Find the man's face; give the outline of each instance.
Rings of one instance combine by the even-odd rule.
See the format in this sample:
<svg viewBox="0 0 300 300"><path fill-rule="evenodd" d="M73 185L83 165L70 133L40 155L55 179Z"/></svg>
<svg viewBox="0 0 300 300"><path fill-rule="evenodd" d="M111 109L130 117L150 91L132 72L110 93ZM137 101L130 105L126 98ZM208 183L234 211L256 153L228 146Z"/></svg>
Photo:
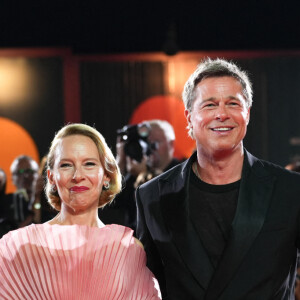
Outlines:
<svg viewBox="0 0 300 300"><path fill-rule="evenodd" d="M168 141L165 134L163 130L156 126L151 126L151 131L149 137L149 142L154 144L156 145L156 149L152 151L152 153L149 157L149 165L154 168L162 171L168 166L172 159L173 155L173 141Z"/></svg>
<svg viewBox="0 0 300 300"><path fill-rule="evenodd" d="M196 141L198 151L200 151L208 155L214 155L219 153L230 152L242 147L242 141L246 133L247 127L249 121L250 109L247 109L242 87L240 83L235 79L231 77L212 77L201 81L196 88L196 96L192 106L191 112L185 111L186 117L193 131L193 135Z"/></svg>
<svg viewBox="0 0 300 300"><path fill-rule="evenodd" d="M28 192L32 190L36 182L38 176L37 172L38 168L37 164L33 161L26 159L20 159L16 165L15 169L13 173L13 177L14 183L18 189L24 189Z"/></svg>

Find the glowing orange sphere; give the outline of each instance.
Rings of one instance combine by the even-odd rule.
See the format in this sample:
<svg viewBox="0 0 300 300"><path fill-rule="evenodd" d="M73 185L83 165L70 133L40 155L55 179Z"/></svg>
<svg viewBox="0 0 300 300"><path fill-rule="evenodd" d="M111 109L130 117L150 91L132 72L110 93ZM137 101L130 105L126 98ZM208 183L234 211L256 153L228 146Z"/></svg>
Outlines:
<svg viewBox="0 0 300 300"><path fill-rule="evenodd" d="M175 148L174 156L180 159L186 158L191 155L195 148L195 142L188 135L186 127L187 127L187 121L184 115L184 106L183 102L179 99L172 96L159 95L147 99L140 104L134 111L130 120L130 124L135 124L139 123L143 121L154 119L159 119L168 121L174 128L175 134L176 135Z"/></svg>
<svg viewBox="0 0 300 300"><path fill-rule="evenodd" d="M7 176L7 185L6 192L10 193L15 191L15 187L12 182L12 178L10 172L10 166L13 161L17 156L22 155L27 155L31 157L39 163L39 156L37 148L32 138L28 132L22 127L18 124L11 120L4 118L0 118L0 138L1 142L0 153L0 166L5 172Z"/></svg>

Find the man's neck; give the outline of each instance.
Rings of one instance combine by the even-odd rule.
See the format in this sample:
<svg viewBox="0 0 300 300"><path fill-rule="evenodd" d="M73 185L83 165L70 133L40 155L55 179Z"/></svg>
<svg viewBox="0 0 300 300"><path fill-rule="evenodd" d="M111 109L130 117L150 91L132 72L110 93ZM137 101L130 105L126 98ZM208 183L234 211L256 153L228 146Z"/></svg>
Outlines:
<svg viewBox="0 0 300 300"><path fill-rule="evenodd" d="M198 171L198 175L201 179L203 181L207 183L212 184L218 185L227 184L240 180L242 172L243 163L244 157L244 153L242 145L241 147L231 152L224 153L219 152L212 155L208 155L205 153L203 153L200 148L197 152L197 157L198 169L195 171Z"/></svg>

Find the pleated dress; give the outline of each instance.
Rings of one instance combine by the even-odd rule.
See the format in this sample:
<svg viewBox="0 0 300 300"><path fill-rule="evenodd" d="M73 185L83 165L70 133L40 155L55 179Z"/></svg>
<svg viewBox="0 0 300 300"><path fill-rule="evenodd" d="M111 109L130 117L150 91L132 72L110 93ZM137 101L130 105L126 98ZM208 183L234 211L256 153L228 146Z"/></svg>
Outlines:
<svg viewBox="0 0 300 300"><path fill-rule="evenodd" d="M0 241L0 299L61 300L92 300L96 299L111 300L152 300L161 299L157 281L146 265L146 256L144 250L135 242L132 229L118 225L110 225L100 228L78 225L50 225L46 224L34 224L8 233Z"/></svg>

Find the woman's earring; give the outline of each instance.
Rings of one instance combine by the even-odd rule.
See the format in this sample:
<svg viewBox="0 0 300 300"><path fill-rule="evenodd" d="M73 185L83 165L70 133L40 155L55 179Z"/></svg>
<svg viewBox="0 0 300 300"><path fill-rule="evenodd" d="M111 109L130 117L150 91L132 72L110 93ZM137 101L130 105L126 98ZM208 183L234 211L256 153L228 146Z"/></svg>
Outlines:
<svg viewBox="0 0 300 300"><path fill-rule="evenodd" d="M103 190L108 190L110 187L110 185L108 181L104 181L103 186Z"/></svg>
<svg viewBox="0 0 300 300"><path fill-rule="evenodd" d="M57 188L55 184L52 184L51 187L51 191L52 193L56 193L57 192Z"/></svg>

